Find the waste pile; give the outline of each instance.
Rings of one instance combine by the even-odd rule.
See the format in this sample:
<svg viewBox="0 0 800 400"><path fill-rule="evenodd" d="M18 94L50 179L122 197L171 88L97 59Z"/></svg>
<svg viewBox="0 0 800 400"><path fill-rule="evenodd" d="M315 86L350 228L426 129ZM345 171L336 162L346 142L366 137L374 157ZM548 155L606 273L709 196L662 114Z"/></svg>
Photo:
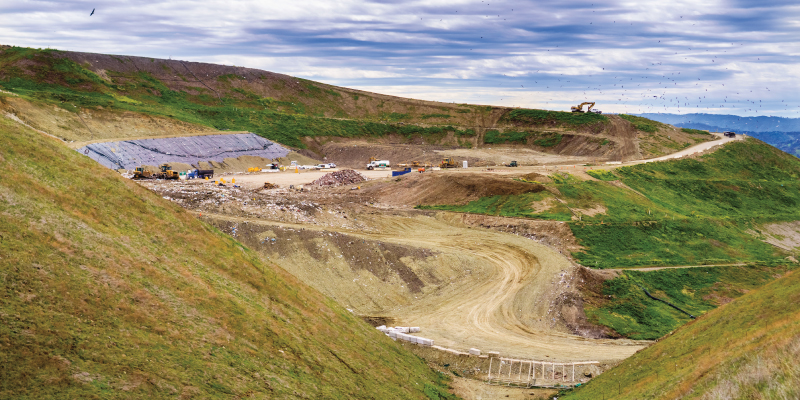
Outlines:
<svg viewBox="0 0 800 400"><path fill-rule="evenodd" d="M358 172L351 169L343 170L329 173L312 182L311 185L324 186L335 186L358 183L366 181L366 178Z"/></svg>

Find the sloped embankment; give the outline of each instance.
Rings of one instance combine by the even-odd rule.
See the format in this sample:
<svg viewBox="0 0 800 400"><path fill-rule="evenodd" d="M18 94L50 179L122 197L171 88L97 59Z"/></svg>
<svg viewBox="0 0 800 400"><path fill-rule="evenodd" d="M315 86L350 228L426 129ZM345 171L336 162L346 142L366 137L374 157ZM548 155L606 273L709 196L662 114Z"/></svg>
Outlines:
<svg viewBox="0 0 800 400"><path fill-rule="evenodd" d="M606 398L623 399L730 398L796 398L800 380L800 372L795 363L800 350L800 309L796 306L800 300L800 275L795 271L710 312L662 339L654 345L637 353L613 369L606 372L564 398L569 400Z"/></svg>
<svg viewBox="0 0 800 400"><path fill-rule="evenodd" d="M252 396L271 398L424 398L438 394L437 376L416 357L401 350L396 344L330 300L277 267L263 263L255 253L174 205L53 140L0 118L0 139L4 145L0 160L3 173L0 188L0 398L34 398L57 397L147 398L176 397L221 398Z"/></svg>

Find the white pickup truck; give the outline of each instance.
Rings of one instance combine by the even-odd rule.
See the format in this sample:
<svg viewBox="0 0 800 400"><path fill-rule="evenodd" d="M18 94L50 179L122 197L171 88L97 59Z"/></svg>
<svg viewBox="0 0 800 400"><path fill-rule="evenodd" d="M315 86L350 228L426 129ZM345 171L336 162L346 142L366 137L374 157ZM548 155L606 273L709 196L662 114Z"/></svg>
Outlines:
<svg viewBox="0 0 800 400"><path fill-rule="evenodd" d="M368 164L367 163L366 169L369 170L373 170L376 168L386 168L390 167L390 163L389 160L381 160L377 161L373 161Z"/></svg>

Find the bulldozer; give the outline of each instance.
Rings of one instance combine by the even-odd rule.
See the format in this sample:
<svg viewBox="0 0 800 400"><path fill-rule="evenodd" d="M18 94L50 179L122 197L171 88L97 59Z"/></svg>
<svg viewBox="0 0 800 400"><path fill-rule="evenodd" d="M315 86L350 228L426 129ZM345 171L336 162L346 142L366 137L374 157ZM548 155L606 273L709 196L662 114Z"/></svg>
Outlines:
<svg viewBox="0 0 800 400"><path fill-rule="evenodd" d="M440 168L456 168L456 162L451 158L444 158L440 164Z"/></svg>
<svg viewBox="0 0 800 400"><path fill-rule="evenodd" d="M150 171L142 167L137 167L135 170L133 175L133 179L149 179L153 177Z"/></svg>
<svg viewBox="0 0 800 400"><path fill-rule="evenodd" d="M172 168L169 164L160 164L160 170L155 177L158 179L179 179L179 171L173 171Z"/></svg>
<svg viewBox="0 0 800 400"><path fill-rule="evenodd" d="M584 102L580 104L581 105L571 107L571 112L576 112L583 113L583 107L584 105L588 105L588 107L586 111L586 113L592 112L592 108L595 104L595 102ZM598 114L601 113L598 109L593 112Z"/></svg>

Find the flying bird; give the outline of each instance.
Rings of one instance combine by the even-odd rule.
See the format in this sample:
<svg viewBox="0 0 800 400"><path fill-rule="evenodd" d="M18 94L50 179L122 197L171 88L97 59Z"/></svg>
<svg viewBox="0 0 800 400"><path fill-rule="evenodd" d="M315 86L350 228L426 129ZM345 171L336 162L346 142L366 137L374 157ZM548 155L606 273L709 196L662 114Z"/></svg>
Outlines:
<svg viewBox="0 0 800 400"><path fill-rule="evenodd" d="M92 12L90 14L91 17L95 12L95 9L93 8Z"/></svg>

